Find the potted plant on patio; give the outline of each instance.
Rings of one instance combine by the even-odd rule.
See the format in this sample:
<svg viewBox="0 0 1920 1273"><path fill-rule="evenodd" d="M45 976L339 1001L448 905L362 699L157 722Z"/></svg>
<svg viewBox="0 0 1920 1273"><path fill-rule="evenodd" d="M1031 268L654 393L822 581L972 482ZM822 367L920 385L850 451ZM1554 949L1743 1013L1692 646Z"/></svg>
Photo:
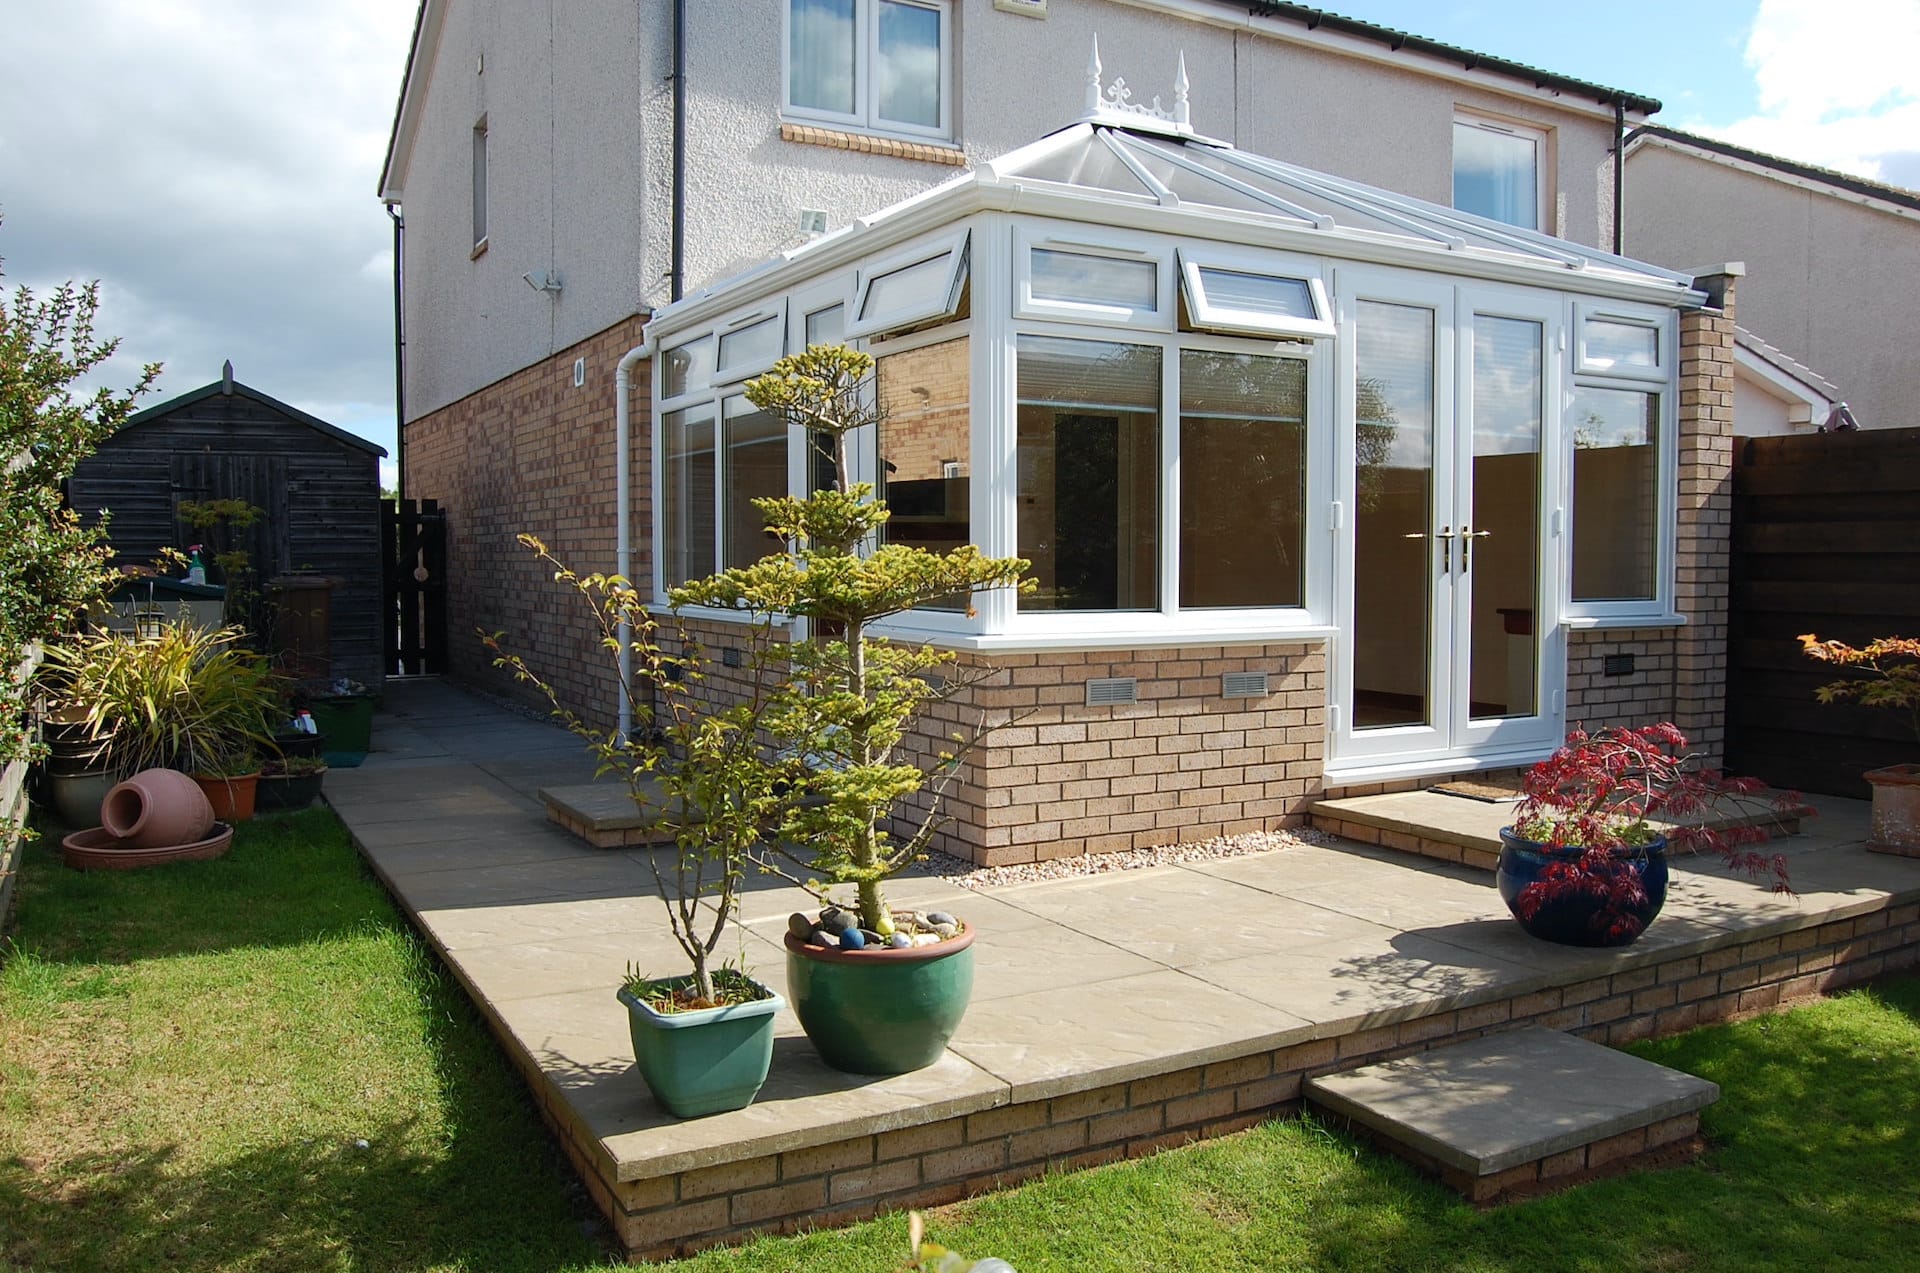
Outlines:
<svg viewBox="0 0 1920 1273"><path fill-rule="evenodd" d="M1798 637L1807 656L1849 670L1851 675L1819 687L1814 693L1822 704L1847 700L1904 713L1916 740L1920 742L1920 639L1892 636L1879 638L1858 649L1837 640L1821 641L1812 633ZM1902 763L1871 770L1862 775L1872 788L1871 826L1866 847L1872 851L1920 858L1920 764Z"/></svg>
<svg viewBox="0 0 1920 1273"><path fill-rule="evenodd" d="M1527 772L1512 826L1502 827L1497 886L1513 915L1530 935L1565 945L1622 946L1636 940L1661 910L1666 898L1669 852L1713 850L1732 866L1756 876L1772 874L1775 891L1790 892L1785 858L1746 847L1766 840L1771 819L1799 809L1791 794L1768 800L1758 779L1732 778L1698 767L1682 733L1669 722L1641 728L1609 727L1593 732L1571 730L1562 748Z"/></svg>
<svg viewBox="0 0 1920 1273"><path fill-rule="evenodd" d="M538 690L550 703L553 715L584 740L603 774L618 775L634 803L672 847L645 854L675 941L689 963L687 973L654 978L631 968L617 995L627 1008L637 1067L656 1100L682 1118L741 1108L752 1102L770 1071L775 1017L785 1001L734 962L718 962L715 954L737 913L750 848L776 816L785 771L763 757L761 736L773 625L762 621L747 635L752 648L743 700L720 706L704 687L705 663L683 633L675 633L671 654L637 592L620 576L578 575L552 556L539 540L524 534L519 539L553 569L555 581L575 591L591 611L601 647L617 666L623 647L632 655L633 675L618 678L637 726L630 736L593 728L560 701L554 688L518 655L505 651L501 633L481 634L497 665Z"/></svg>
<svg viewBox="0 0 1920 1273"><path fill-rule="evenodd" d="M672 602L803 621L809 638L789 646L787 673L771 687L764 722L786 761L790 783L775 833L756 854L761 866L805 886L827 905L816 915L795 914L787 937L788 989L803 1027L824 1061L858 1073L900 1073L934 1063L957 1027L971 993L973 928L950 915L895 912L884 898L884 881L923 856L943 820L942 801L965 753L985 732L985 723L932 744L910 738L911 724L928 706L955 698L983 675L958 666L951 652L890 642L871 633L874 623L926 603L998 587L1024 587L1025 561L988 558L970 545L939 554L908 545L878 543L889 515L870 484L850 482L848 436L883 418L869 391L873 358L842 346L813 346L745 385L747 399L832 454L834 485L805 496L755 500L770 534L789 549L670 591Z"/></svg>
<svg viewBox="0 0 1920 1273"><path fill-rule="evenodd" d="M319 796L328 767L321 755L289 755L283 754L262 763L256 787L255 806L258 811L289 811L307 808Z"/></svg>

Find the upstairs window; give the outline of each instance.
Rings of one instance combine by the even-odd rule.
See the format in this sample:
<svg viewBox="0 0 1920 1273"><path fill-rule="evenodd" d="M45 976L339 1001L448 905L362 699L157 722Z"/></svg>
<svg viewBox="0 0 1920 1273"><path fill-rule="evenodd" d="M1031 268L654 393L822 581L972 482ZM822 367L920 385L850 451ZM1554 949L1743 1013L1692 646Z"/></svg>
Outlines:
<svg viewBox="0 0 1920 1273"><path fill-rule="evenodd" d="M1455 116L1453 133L1453 207L1521 228L1535 230L1542 229L1543 179L1546 133L1521 126L1472 116Z"/></svg>
<svg viewBox="0 0 1920 1273"><path fill-rule="evenodd" d="M952 0L789 0L785 100L788 115L869 131L942 140L952 137Z"/></svg>

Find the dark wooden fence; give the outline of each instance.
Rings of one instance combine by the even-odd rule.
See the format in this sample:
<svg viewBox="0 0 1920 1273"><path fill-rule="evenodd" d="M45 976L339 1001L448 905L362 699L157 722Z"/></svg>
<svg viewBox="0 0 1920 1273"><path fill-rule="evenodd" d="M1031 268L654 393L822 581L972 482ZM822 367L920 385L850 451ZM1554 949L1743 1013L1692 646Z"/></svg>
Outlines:
<svg viewBox="0 0 1920 1273"><path fill-rule="evenodd" d="M386 674L393 675L437 674L446 671L446 589L447 543L445 514L434 500L382 502L386 652Z"/></svg>
<svg viewBox="0 0 1920 1273"><path fill-rule="evenodd" d="M1730 772L1753 775L1787 788L1864 798L1870 793L1860 773L1882 765L1920 760L1920 744L1898 712L1817 703L1814 689L1836 677L1833 670L1802 655L1796 636L1808 632L1858 645L1882 635L1920 636L1920 428L1738 440L1735 449L1727 761Z"/></svg>

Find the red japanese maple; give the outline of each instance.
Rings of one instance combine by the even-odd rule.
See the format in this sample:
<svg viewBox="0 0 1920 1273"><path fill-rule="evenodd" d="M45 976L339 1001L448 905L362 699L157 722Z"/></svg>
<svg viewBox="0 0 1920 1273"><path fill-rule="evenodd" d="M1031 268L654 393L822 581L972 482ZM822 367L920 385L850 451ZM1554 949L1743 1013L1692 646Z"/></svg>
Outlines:
<svg viewBox="0 0 1920 1273"><path fill-rule="evenodd" d="M1757 877L1771 876L1775 892L1792 893L1784 856L1757 852L1751 846L1766 841L1768 818L1801 811L1797 797L1789 793L1767 796L1764 784L1754 778L1734 778L1699 766L1697 753L1688 753L1686 737L1670 722L1640 728L1608 727L1592 733L1574 729L1557 752L1528 771L1512 829L1518 836L1569 854L1548 866L1516 898L1516 908L1527 920L1561 899L1587 898L1598 907L1600 929L1640 924L1634 913L1647 899L1638 866L1662 834L1671 852L1714 851L1730 866ZM1725 813L1746 815L1746 820L1726 824Z"/></svg>

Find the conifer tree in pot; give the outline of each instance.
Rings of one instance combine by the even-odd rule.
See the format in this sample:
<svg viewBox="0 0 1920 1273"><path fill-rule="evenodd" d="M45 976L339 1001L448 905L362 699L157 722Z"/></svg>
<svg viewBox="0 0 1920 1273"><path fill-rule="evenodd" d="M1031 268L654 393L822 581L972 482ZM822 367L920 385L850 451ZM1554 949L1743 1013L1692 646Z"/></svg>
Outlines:
<svg viewBox="0 0 1920 1273"><path fill-rule="evenodd" d="M737 917L749 850L777 818L784 768L765 758L761 734L768 676L772 624L762 619L746 635L752 654L745 698L724 703L703 691L704 662L681 631L662 639L660 627L629 583L618 575L578 575L552 556L539 539L519 537L590 610L601 648L617 668L623 648L631 653L633 676L620 682L637 725L629 738L585 724L522 657L504 650L502 633L481 634L499 666L543 693L558 718L585 741L602 774L616 774L662 844L645 854L674 939L689 967L678 975L654 976L631 967L616 996L627 1008L637 1067L657 1101L683 1119L745 1107L755 1098L770 1070L776 1016L785 1001L736 962L722 962L718 949Z"/></svg>
<svg viewBox="0 0 1920 1273"><path fill-rule="evenodd" d="M949 916L896 912L885 901L884 881L923 855L943 821L942 800L965 754L986 733L985 722L927 753L909 740L910 725L928 706L960 695L986 674L957 666L952 653L875 637L872 625L917 606L997 587L1031 588L1022 559L987 557L971 544L943 553L883 541L888 512L869 484L849 481L848 435L882 419L869 391L872 357L842 346L815 346L783 360L744 387L749 401L833 452L835 485L805 496L756 500L770 533L789 549L670 591L675 606L697 605L805 621L808 638L789 646L787 671L770 692L764 722L786 766L789 785L775 831L759 851L761 866L806 885L828 904L818 915L796 914L787 937L789 993L808 1036L827 1063L856 1073L898 1073L936 1061L963 1014L971 988L971 927Z"/></svg>

